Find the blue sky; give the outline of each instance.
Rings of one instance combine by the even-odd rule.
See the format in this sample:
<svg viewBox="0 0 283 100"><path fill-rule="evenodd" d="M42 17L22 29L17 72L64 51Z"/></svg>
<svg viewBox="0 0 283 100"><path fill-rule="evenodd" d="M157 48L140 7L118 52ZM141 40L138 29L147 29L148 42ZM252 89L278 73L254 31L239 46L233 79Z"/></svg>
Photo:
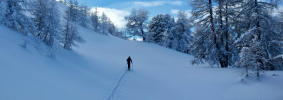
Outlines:
<svg viewBox="0 0 283 100"><path fill-rule="evenodd" d="M188 11L190 8L189 0L78 0L80 4L86 5L90 7L98 7L98 10L102 12L106 13L106 15L110 17L110 18L118 28L123 28L125 24L124 17L129 14L130 10L134 8L142 8L148 10L149 12L150 17L160 13L166 13L174 15L176 15L177 11L181 10L186 11Z"/></svg>
<svg viewBox="0 0 283 100"><path fill-rule="evenodd" d="M158 13L172 13L170 12L174 9L184 10L188 10L190 8L189 4L189 0L79 0L80 3L85 5L93 7L97 6L101 7L110 8L116 9L129 11L130 10L133 8L143 8L149 10L151 15L154 15Z"/></svg>
<svg viewBox="0 0 283 100"><path fill-rule="evenodd" d="M118 28L123 28L126 23L124 19L124 17L128 15L132 8L142 8L148 10L149 12L150 17L160 13L165 13L173 15L176 15L179 10L188 11L188 13L191 8L189 2L191 0L78 0L80 4L86 5L93 8L98 7L98 10L102 13L103 11ZM281 2L280 6L281 6L279 10L283 10L283 2Z"/></svg>

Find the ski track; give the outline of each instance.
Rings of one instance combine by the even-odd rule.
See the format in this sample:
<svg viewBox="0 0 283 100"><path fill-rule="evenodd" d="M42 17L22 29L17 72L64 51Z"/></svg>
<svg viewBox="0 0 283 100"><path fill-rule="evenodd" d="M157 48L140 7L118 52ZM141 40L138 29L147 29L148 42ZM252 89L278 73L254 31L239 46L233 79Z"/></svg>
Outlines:
<svg viewBox="0 0 283 100"><path fill-rule="evenodd" d="M115 87L113 88L110 94L107 99L108 100L112 100L112 99L114 96L116 92L121 85L121 83L124 78L128 72L128 70L124 70L126 71L124 72L116 83Z"/></svg>

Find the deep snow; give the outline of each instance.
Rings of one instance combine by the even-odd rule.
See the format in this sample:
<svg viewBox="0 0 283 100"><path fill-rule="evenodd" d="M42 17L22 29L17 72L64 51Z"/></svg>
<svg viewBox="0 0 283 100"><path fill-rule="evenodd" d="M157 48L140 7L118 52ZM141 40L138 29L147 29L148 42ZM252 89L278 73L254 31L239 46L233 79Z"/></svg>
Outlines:
<svg viewBox="0 0 283 100"><path fill-rule="evenodd" d="M211 68L206 65L200 65L194 66L190 64L191 56L184 54L152 44L139 42L122 40L115 37L109 36L99 35L88 29L80 28L79 30L86 42L75 48L74 51L68 51L57 49L55 53L56 57L49 57L48 51L42 44L32 43L36 40L31 40L24 38L21 34L1 26L0 27L0 100L106 100L110 98L112 100L283 100L283 71L270 72L266 72L260 81L256 80L247 80L241 81L242 69L225 69ZM132 56L134 65L133 70L125 73L126 69L126 57ZM28 41L27 49L21 46L24 39Z"/></svg>

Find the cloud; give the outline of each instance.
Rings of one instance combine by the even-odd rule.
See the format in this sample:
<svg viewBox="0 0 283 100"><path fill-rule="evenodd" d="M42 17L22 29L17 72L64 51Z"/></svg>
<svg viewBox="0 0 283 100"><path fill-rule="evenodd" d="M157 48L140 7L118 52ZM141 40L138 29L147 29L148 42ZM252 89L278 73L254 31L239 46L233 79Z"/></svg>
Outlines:
<svg viewBox="0 0 283 100"><path fill-rule="evenodd" d="M101 13L105 13L105 15L109 17L109 19L113 22L116 27L120 29L125 27L126 23L126 20L123 18L128 15L129 15L129 12L124 10L120 10L111 8L107 8L99 7L96 9L98 10L98 14L101 15L103 14ZM92 7L91 12L94 12L95 10L95 8L93 8Z"/></svg>
<svg viewBox="0 0 283 100"><path fill-rule="evenodd" d="M173 9L170 11L173 15L177 15L179 11L183 11L178 9ZM191 11L192 10L185 10L185 12L189 18L190 17L192 16Z"/></svg>
<svg viewBox="0 0 283 100"><path fill-rule="evenodd" d="M167 5L173 5L180 6L184 4L182 3L184 2L180 1L176 0L178 1L148 1L150 2L137 1L132 3L136 6L147 7L153 7Z"/></svg>
<svg viewBox="0 0 283 100"><path fill-rule="evenodd" d="M181 10L176 9L172 9L171 12L173 14L179 14L177 13Z"/></svg>
<svg viewBox="0 0 283 100"><path fill-rule="evenodd" d="M283 6L281 5L276 9L274 10L273 15L279 15L282 11L283 13Z"/></svg>

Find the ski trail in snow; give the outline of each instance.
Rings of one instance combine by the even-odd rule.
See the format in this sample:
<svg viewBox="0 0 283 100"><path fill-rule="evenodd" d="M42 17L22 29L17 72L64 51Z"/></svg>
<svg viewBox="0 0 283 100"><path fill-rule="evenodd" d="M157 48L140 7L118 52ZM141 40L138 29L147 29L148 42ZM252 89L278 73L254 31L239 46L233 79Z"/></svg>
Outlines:
<svg viewBox="0 0 283 100"><path fill-rule="evenodd" d="M126 75L128 71L126 70L121 76L117 82L115 86L112 90L111 93L107 99L107 100L111 100L113 97L115 93L118 89L120 86L121 81L123 80Z"/></svg>

